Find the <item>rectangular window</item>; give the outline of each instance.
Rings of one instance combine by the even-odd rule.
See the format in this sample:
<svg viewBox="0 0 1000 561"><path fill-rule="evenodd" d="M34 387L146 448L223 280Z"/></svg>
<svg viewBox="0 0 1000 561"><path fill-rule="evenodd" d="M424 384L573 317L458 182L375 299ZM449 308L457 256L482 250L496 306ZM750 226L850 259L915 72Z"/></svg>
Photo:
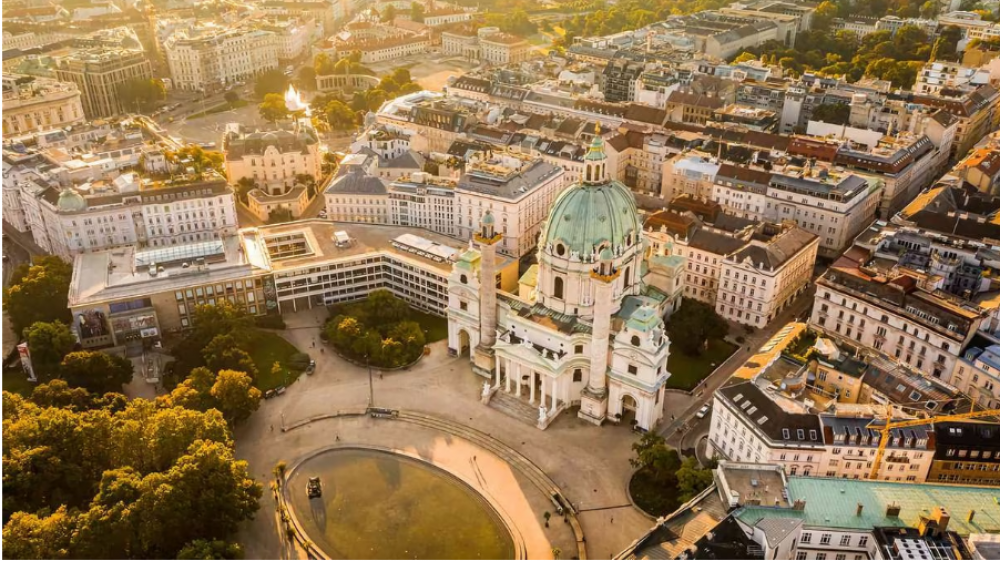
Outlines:
<svg viewBox="0 0 1000 561"><path fill-rule="evenodd" d="M832 534L826 533L822 534L821 535L820 544L823 545L829 545L831 541L832 537Z"/></svg>
<svg viewBox="0 0 1000 561"><path fill-rule="evenodd" d="M841 537L840 544L842 546L848 546L850 545L851 537L850 535L844 535Z"/></svg>

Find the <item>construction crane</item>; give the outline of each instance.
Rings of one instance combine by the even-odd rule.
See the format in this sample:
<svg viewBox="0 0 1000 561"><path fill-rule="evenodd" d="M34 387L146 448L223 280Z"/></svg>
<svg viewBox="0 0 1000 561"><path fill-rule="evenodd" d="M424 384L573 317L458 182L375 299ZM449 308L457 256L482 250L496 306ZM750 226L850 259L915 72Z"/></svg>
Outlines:
<svg viewBox="0 0 1000 561"><path fill-rule="evenodd" d="M874 459L869 479L877 479L878 474L883 455L890 439L892 430L902 428L944 422L956 421L993 416L1000 416L1000 409L992 409L976 411L974 410L967 413L946 415L910 420L891 422L892 405L887 405L886 423L883 427L879 428L880 432L879 446Z"/></svg>

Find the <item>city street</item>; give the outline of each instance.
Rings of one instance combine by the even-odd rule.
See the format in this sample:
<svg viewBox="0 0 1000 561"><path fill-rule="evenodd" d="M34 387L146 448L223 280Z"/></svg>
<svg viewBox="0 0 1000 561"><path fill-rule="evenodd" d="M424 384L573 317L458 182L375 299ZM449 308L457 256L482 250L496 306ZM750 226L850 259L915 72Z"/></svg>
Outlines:
<svg viewBox="0 0 1000 561"><path fill-rule="evenodd" d="M813 302L816 286L811 282L806 290L792 304L765 327L746 337L746 340L730 358L716 369L691 396L674 393L668 394L665 405L668 419L673 405L680 408L681 414L673 413L676 418L659 429L658 433L665 437L669 445L680 450L693 447L699 438L708 434L711 412L702 419L696 419L695 414L705 403L711 403L715 391L724 385L731 375L747 361L756 351L763 344L787 324L803 316L810 308Z"/></svg>

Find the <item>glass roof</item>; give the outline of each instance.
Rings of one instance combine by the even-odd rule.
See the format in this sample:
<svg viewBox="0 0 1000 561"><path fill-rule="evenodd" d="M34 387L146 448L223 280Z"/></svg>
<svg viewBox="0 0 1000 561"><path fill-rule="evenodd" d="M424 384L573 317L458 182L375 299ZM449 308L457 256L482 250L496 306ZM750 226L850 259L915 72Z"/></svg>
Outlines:
<svg viewBox="0 0 1000 561"><path fill-rule="evenodd" d="M209 241L144 250L136 252L134 258L136 267L147 266L151 264L162 265L180 262L188 262L192 263L198 258L225 254L224 245L221 240L213 240Z"/></svg>

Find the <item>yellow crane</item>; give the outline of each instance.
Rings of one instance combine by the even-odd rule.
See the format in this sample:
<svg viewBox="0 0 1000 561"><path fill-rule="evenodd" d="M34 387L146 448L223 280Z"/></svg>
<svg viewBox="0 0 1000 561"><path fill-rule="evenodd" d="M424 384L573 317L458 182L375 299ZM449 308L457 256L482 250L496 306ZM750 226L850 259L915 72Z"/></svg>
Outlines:
<svg viewBox="0 0 1000 561"><path fill-rule="evenodd" d="M869 479L877 479L880 466L885 450L891 437L891 431L895 429L944 422L957 421L992 416L1000 416L1000 409L993 409L976 411L974 410L967 413L937 416L926 418L891 422L892 405L887 405L886 424L879 429L881 434L877 451L873 463Z"/></svg>

